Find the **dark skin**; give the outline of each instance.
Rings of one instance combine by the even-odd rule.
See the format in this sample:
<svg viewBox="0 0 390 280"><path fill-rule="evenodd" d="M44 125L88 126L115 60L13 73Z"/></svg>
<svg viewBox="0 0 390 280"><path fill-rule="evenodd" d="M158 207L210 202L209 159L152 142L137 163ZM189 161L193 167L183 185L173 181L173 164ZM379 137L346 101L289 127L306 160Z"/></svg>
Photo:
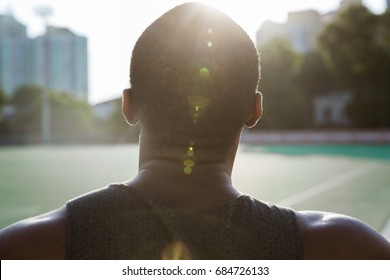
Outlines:
<svg viewBox="0 0 390 280"><path fill-rule="evenodd" d="M179 156L182 151L182 147L168 147L156 149L150 149L154 144L154 139L141 127L139 174L133 179L124 184L150 192L173 205L190 211L205 210L235 198L240 194L232 185L231 174L241 132L237 132L235 144L223 154L219 153L214 158L209 156L199 160L191 176L183 175ZM305 259L390 259L390 243L372 228L362 222L347 216L329 213L311 211L297 212L298 224L303 242ZM0 259L65 259L67 213L65 206L43 215L16 223L0 231ZM123 113L129 123L137 123L137 108L133 101L132 94L129 90L125 90L123 97ZM249 127L255 125L262 115L262 99L259 93L255 97L245 125ZM196 153L211 155L215 154L205 150Z"/></svg>

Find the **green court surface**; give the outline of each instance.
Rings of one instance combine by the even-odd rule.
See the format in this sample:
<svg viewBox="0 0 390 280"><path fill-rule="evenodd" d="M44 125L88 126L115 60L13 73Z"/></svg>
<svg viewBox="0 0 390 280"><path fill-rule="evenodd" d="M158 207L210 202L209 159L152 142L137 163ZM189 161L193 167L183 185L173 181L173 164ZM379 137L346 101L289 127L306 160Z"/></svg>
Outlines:
<svg viewBox="0 0 390 280"><path fill-rule="evenodd" d="M378 230L382 229L390 217L390 146L380 145L376 146L320 145L241 145L237 155L235 168L233 172L233 183L241 192L248 193L260 199L288 206L298 210L317 210L341 213L359 218ZM71 198L104 186L110 183L127 180L136 174L138 161L138 147L134 145L118 145L114 146L44 146L0 147L0 224L1 228L18 220L42 213L61 206Z"/></svg>

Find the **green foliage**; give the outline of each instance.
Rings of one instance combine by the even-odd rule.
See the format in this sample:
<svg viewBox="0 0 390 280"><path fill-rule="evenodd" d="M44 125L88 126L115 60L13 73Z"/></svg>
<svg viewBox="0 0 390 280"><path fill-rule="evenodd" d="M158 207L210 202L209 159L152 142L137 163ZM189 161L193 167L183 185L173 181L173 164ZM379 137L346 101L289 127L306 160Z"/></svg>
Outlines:
<svg viewBox="0 0 390 280"><path fill-rule="evenodd" d="M14 106L15 111L12 126L15 133L23 135L29 139L34 139L39 142L41 130L42 110L42 100L43 94L47 94L50 102L50 119L52 140L56 142L78 142L88 140L92 133L94 117L92 109L87 102L77 99L71 94L53 91L44 92L42 87L34 85L28 85L17 89L10 103Z"/></svg>
<svg viewBox="0 0 390 280"><path fill-rule="evenodd" d="M336 88L334 75L330 68L326 64L321 54L317 51L313 51L304 55L302 63L297 75L296 74L295 81L299 88L308 99L314 98L314 97L328 93Z"/></svg>
<svg viewBox="0 0 390 280"><path fill-rule="evenodd" d="M137 142L139 137L139 126L129 126L126 122L121 110L122 104L122 100L123 99L119 98L113 101L115 107L108 119L105 125L106 133L111 136L112 141L117 142Z"/></svg>
<svg viewBox="0 0 390 280"><path fill-rule="evenodd" d="M7 100L6 94L2 87L1 86L0 84L0 106L2 106L2 105L6 104Z"/></svg>
<svg viewBox="0 0 390 280"><path fill-rule="evenodd" d="M337 75L340 85L345 87L351 84L357 83L368 76L378 62L376 53L377 47L374 42L375 38L375 32L378 21L377 16L371 13L364 7L353 7L340 14L335 21L328 25L319 38L320 49L326 60L326 62Z"/></svg>
<svg viewBox="0 0 390 280"><path fill-rule="evenodd" d="M380 48L389 56L390 56L390 9L389 9L382 15L380 15L380 24L377 38L377 42Z"/></svg>
<svg viewBox="0 0 390 280"><path fill-rule="evenodd" d="M328 25L319 38L319 46L326 63L335 74L338 87L351 90L353 91L354 95L353 101L349 104L348 113L356 127L390 127L390 121L390 80L388 76L390 72L390 17L388 12L383 15L375 15L370 12L364 7L353 7L339 15L335 21Z"/></svg>
<svg viewBox="0 0 390 280"><path fill-rule="evenodd" d="M115 107L111 113L107 121L107 128L108 132L113 134L119 136L122 134L126 127L126 123L121 111L121 102L122 102L121 98L118 98L113 101Z"/></svg>
<svg viewBox="0 0 390 280"><path fill-rule="evenodd" d="M263 128L280 129L295 129L312 127L315 125L311 121L314 115L313 100L318 96L342 90L350 90L353 94L352 101L348 104L347 113L355 127L364 128L373 128L390 127L390 81L388 77L390 72L390 10L382 15L375 15L364 7L356 6L344 11L338 15L336 19L325 28L318 38L318 49L306 54L300 55L295 52L286 40L280 39L275 39L262 46L260 50L262 57L262 80L260 84L260 89L264 95L264 114L263 119L258 125Z"/></svg>
<svg viewBox="0 0 390 280"><path fill-rule="evenodd" d="M7 130L7 126L4 115L3 109L7 102L8 101L5 93L1 86L0 87L0 133L2 134Z"/></svg>
<svg viewBox="0 0 390 280"><path fill-rule="evenodd" d="M52 130L53 135L60 141L72 142L73 141L87 141L92 134L93 128L94 115L92 109L88 103L82 100L77 99L71 94L55 92L51 92L50 94Z"/></svg>
<svg viewBox="0 0 390 280"><path fill-rule="evenodd" d="M82 142L95 143L113 143L134 142L138 140L139 131L139 127L129 127L126 123L121 113L121 98L115 101L115 108L107 121L98 120L92 107L85 101L78 99L73 95L68 93L55 91L45 91L42 87L34 85L27 85L17 89L9 103L14 107L15 113L12 119L11 127L13 132L21 142L39 142L41 137L42 115L42 98L45 93L49 99L50 115L50 123L51 141L55 143L78 143Z"/></svg>
<svg viewBox="0 0 390 280"><path fill-rule="evenodd" d="M32 137L37 138L40 132L41 126L41 103L43 91L41 87L34 85L29 85L27 86L23 86L17 89L14 94L10 101L13 106L15 110L15 115L11 124L14 130L18 133L26 134L30 134Z"/></svg>
<svg viewBox="0 0 390 280"><path fill-rule="evenodd" d="M263 118L259 124L261 128L280 129L288 128L295 129L307 127L309 108L308 101L296 85L294 81L298 72L301 61L300 55L294 51L288 41L280 38L276 38L263 45L259 50L261 54L262 76L260 84L260 90L263 94L264 98L264 111Z"/></svg>

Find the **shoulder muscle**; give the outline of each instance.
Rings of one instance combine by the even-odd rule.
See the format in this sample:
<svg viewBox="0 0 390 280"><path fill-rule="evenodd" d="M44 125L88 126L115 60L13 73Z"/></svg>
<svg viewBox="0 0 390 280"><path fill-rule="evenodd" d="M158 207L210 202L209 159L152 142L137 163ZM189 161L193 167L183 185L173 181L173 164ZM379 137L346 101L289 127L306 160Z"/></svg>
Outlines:
<svg viewBox="0 0 390 280"><path fill-rule="evenodd" d="M302 236L304 247L304 255L306 259L390 259L390 243L370 226L358 220L351 217L337 214L311 211L297 212L298 223Z"/></svg>
<svg viewBox="0 0 390 280"><path fill-rule="evenodd" d="M0 255L1 259L63 259L65 256L66 232L66 207L59 208L60 209L35 217L18 222L5 228L0 231Z"/></svg>

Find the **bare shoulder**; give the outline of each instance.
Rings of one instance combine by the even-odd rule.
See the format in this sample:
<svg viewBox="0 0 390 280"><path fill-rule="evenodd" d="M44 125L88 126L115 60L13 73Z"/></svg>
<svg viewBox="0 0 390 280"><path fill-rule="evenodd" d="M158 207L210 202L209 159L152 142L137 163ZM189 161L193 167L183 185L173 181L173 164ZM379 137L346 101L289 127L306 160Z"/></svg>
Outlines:
<svg viewBox="0 0 390 280"><path fill-rule="evenodd" d="M11 225L5 228L0 231L0 259L64 259L65 255L66 235L66 221L67 217L66 206L39 216L24 220Z"/></svg>
<svg viewBox="0 0 390 280"><path fill-rule="evenodd" d="M376 231L368 225L361 221L348 216L330 213L311 211L297 212L297 219L303 242L305 259L390 259L390 243Z"/></svg>

